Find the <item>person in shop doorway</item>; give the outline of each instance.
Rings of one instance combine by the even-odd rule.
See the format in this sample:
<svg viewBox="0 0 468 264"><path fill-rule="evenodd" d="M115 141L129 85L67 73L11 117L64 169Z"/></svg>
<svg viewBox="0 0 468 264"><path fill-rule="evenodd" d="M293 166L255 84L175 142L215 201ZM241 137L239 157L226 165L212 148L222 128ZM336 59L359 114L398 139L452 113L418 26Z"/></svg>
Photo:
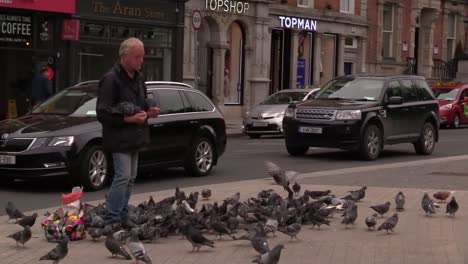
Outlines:
<svg viewBox="0 0 468 264"><path fill-rule="evenodd" d="M149 130L147 119L157 117L160 111L158 107L151 106L147 99L147 88L140 70L145 53L143 44L138 38L129 38L121 43L119 51L120 61L106 73L102 77L99 83L97 104L96 109L98 121L103 125L103 146L106 152L112 155L114 174L109 192L106 199L106 212L104 220L106 226L113 228L121 227L127 229L133 227L133 223L128 218L128 204L137 174L138 152L148 144L150 139ZM118 105L125 102L133 104L137 110L130 115L126 115L112 110Z"/></svg>
<svg viewBox="0 0 468 264"><path fill-rule="evenodd" d="M43 102L47 99L52 95L51 86L49 79L49 72L48 67L42 67L37 75L33 78L32 82L31 97L31 104L34 109L37 105L38 105Z"/></svg>

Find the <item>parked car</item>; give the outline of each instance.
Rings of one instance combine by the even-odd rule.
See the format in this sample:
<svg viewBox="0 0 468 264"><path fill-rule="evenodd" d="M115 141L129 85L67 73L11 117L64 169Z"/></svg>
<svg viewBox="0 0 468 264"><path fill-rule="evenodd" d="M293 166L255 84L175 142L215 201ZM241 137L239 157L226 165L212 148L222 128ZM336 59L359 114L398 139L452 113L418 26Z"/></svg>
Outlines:
<svg viewBox="0 0 468 264"><path fill-rule="evenodd" d="M448 83L438 83L433 86L433 90L438 101L440 106L439 110L440 118L440 122L442 127L449 126L452 128L459 128L460 125L464 124L468 124L468 84L459 83L453 82Z"/></svg>
<svg viewBox="0 0 468 264"><path fill-rule="evenodd" d="M277 92L271 95L265 100L255 107L249 112L247 112L243 120L243 124L242 126L243 132L251 138L259 138L264 134L283 134L282 122L286 108L289 104L310 99L318 92L319 88L314 89L288 89Z"/></svg>
<svg viewBox="0 0 468 264"><path fill-rule="evenodd" d="M423 77L417 76L395 76L359 75L357 76L345 76L336 78L327 83L317 94L313 100L292 104L287 108L283 122L285 137L286 148L291 156L303 155L307 152L309 147L330 147L358 151L364 160L374 160L378 158L385 144L412 143L418 154L428 155L432 153L438 140L439 116L439 107L434 95Z"/></svg>
<svg viewBox="0 0 468 264"><path fill-rule="evenodd" d="M0 181L9 181L15 178L45 178L55 176L65 177L70 183L83 185L87 190L100 190L109 179L112 173L112 158L102 149L102 127L96 117L96 104L98 84L94 81L83 83L60 92L34 109L30 114L18 118L0 122ZM160 117L148 119L151 133L151 142L139 156L139 169L144 171L156 167L184 167L191 176L204 176L211 172L226 148L226 126L223 116L214 104L202 93L186 84L173 82L147 82L148 98L152 98L161 109Z"/></svg>

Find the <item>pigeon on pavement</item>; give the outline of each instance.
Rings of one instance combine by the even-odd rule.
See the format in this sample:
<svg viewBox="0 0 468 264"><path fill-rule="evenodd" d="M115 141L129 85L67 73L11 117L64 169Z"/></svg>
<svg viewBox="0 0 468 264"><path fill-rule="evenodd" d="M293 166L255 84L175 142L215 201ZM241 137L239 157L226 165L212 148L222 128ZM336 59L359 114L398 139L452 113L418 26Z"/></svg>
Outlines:
<svg viewBox="0 0 468 264"><path fill-rule="evenodd" d="M210 199L211 195L212 195L212 191L209 189L202 189L201 194L203 199L205 200Z"/></svg>
<svg viewBox="0 0 468 264"><path fill-rule="evenodd" d="M266 161L265 164L267 172L271 175L276 183L284 188L288 193L288 198L291 199L293 198L293 192L289 186L290 182L291 181L299 175L299 173L294 171L286 171L282 170L279 166L270 161Z"/></svg>
<svg viewBox="0 0 468 264"><path fill-rule="evenodd" d="M450 216L454 216L457 211L459 207L459 206L454 196L453 195L449 203L447 203L446 210L446 214L447 212Z"/></svg>
<svg viewBox="0 0 468 264"><path fill-rule="evenodd" d="M433 197L441 202L446 202L446 201L451 194L455 194L454 193L453 191L439 191L435 193L434 192Z"/></svg>
<svg viewBox="0 0 468 264"><path fill-rule="evenodd" d="M132 258L130 254L127 250L123 245L121 241L118 240L113 237L112 231L110 231L106 234L107 236L105 243L106 248L107 248L112 255L112 257L119 255L123 257L127 260L131 260Z"/></svg>
<svg viewBox="0 0 468 264"><path fill-rule="evenodd" d="M377 222L376 217L377 219L378 214L375 213L370 216L366 217L365 222L369 230L370 230L376 226Z"/></svg>
<svg viewBox="0 0 468 264"><path fill-rule="evenodd" d="M361 189L352 191L349 191L350 195L350 197L354 202L358 202L364 198L365 197L365 193L367 189L367 186L363 186Z"/></svg>
<svg viewBox="0 0 468 264"><path fill-rule="evenodd" d="M17 219L24 217L24 214L16 208L16 207L13 202L9 201L8 201L5 208L6 212L9 217L9 220L14 219L17 221Z"/></svg>
<svg viewBox="0 0 468 264"><path fill-rule="evenodd" d="M278 232L279 231L291 237L290 238L290 239L294 238L298 239L297 236L297 234L301 231L302 227L300 223L302 221L300 220L295 223L289 225L285 227L282 227L278 228Z"/></svg>
<svg viewBox="0 0 468 264"><path fill-rule="evenodd" d="M392 216L388 218L379 226L377 230L379 231L384 229L385 231L386 229L387 235L389 230L393 232L395 231L393 230L398 222L398 214L396 213L394 213L393 216Z"/></svg>
<svg viewBox="0 0 468 264"><path fill-rule="evenodd" d="M321 191L310 191L306 190L305 193L307 193L310 197L310 198L314 199L318 199L325 196L329 195L331 192L331 190Z"/></svg>
<svg viewBox="0 0 468 264"><path fill-rule="evenodd" d="M430 198L426 191L422 199L421 205L423 210L425 211L426 215L427 216L431 214L435 214L436 213L435 208L436 206L433 200L431 199Z"/></svg>
<svg viewBox="0 0 468 264"><path fill-rule="evenodd" d="M265 237L261 236L258 234L256 234L251 240L251 244L252 246L258 253L263 254L264 254L270 251L270 249L268 243L268 242Z"/></svg>
<svg viewBox="0 0 468 264"><path fill-rule="evenodd" d="M150 257L147 253L144 247L142 242L139 240L138 235L138 231L136 228L132 228L130 232L130 236L127 241L127 245L131 253L137 262L137 263L142 262L147 264L151 264L152 262L151 258Z"/></svg>
<svg viewBox="0 0 468 264"><path fill-rule="evenodd" d="M17 223L23 227L29 226L32 227L35 223L36 219L38 215L37 213L32 214L34 215L29 216L25 216L18 221Z"/></svg>
<svg viewBox="0 0 468 264"><path fill-rule="evenodd" d="M93 241L94 241L100 238L103 234L103 230L102 228L98 228L90 227L91 228L87 228L87 230L88 234L92 237Z"/></svg>
<svg viewBox="0 0 468 264"><path fill-rule="evenodd" d="M45 255L43 256L39 259L40 261L45 260L52 260L54 264L57 264L68 255L68 245L69 239L65 238L61 240L57 246Z"/></svg>
<svg viewBox="0 0 468 264"><path fill-rule="evenodd" d="M182 228L182 232L190 243L192 244L192 252L196 250L195 249L196 247L198 252L202 246L206 246L214 248L214 242L208 239L202 235L200 231L196 229L189 224L187 224Z"/></svg>
<svg viewBox="0 0 468 264"><path fill-rule="evenodd" d="M396 210L399 211L403 211L404 209L405 202L405 198L404 194L400 191L395 197Z"/></svg>
<svg viewBox="0 0 468 264"><path fill-rule="evenodd" d="M353 204L346 208L346 209L344 213L344 217L342 221L343 225L344 223L346 228L347 228L348 224L354 224L354 223L357 218L358 214L357 205Z"/></svg>
<svg viewBox="0 0 468 264"><path fill-rule="evenodd" d="M372 206L369 208L371 208L379 214L382 218L386 212L387 213L389 211L391 203L389 202L384 203L386 204L381 204Z"/></svg>
<svg viewBox="0 0 468 264"><path fill-rule="evenodd" d="M19 231L7 237L15 240L17 245L18 247L19 245L17 244L22 244L24 248L24 244L30 240L32 234L29 226L24 227L24 230L20 231Z"/></svg>
<svg viewBox="0 0 468 264"><path fill-rule="evenodd" d="M285 248L283 244L278 244L270 251L257 257L257 258L252 261L252 263L265 264L275 264L279 263L280 258L282 250Z"/></svg>
<svg viewBox="0 0 468 264"><path fill-rule="evenodd" d="M292 187L292 189L295 195L299 195L301 189L301 185L300 185L296 182L295 182Z"/></svg>

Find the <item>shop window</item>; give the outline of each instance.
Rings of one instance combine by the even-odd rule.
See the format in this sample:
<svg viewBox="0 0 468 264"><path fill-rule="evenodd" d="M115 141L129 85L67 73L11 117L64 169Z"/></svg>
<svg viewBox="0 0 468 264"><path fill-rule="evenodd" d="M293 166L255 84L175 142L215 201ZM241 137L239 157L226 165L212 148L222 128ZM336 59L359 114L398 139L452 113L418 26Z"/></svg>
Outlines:
<svg viewBox="0 0 468 264"><path fill-rule="evenodd" d="M457 19L456 14L452 13L447 16L446 30L447 34L446 43L447 47L447 51L446 60L448 61L452 59L453 59L455 50L456 29Z"/></svg>
<svg viewBox="0 0 468 264"><path fill-rule="evenodd" d="M354 13L354 0L340 0L340 12L345 13L355 14Z"/></svg>
<svg viewBox="0 0 468 264"><path fill-rule="evenodd" d="M310 7L310 0L298 0L297 3L298 6L303 7Z"/></svg>
<svg viewBox="0 0 468 264"><path fill-rule="evenodd" d="M345 40L345 47L348 48L357 48L357 39L354 37L346 37Z"/></svg>
<svg viewBox="0 0 468 264"><path fill-rule="evenodd" d="M382 56L385 58L393 58L394 56L394 30L395 12L395 8L393 4L385 4L383 8L383 24L382 28L383 32L382 37L383 35L382 46Z"/></svg>

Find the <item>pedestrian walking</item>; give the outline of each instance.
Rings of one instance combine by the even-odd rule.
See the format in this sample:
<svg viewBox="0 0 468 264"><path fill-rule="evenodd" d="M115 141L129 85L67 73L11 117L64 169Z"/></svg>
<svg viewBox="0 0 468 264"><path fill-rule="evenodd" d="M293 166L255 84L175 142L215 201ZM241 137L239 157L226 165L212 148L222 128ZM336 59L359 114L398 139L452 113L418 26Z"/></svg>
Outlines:
<svg viewBox="0 0 468 264"><path fill-rule="evenodd" d="M51 87L49 77L49 71L48 67L42 67L37 75L32 79L31 88L31 104L33 108L47 99L52 95Z"/></svg>
<svg viewBox="0 0 468 264"><path fill-rule="evenodd" d="M157 117L160 111L158 107L150 107L146 101L147 88L140 70L144 57L144 45L138 38L129 38L122 42L119 51L120 61L109 70L100 80L96 110L98 119L103 125L103 148L112 155L113 161L114 176L106 202L105 225L121 224L125 229L131 227L128 217L128 203L137 174L138 152L149 143L149 131L147 119ZM133 104L140 111L127 116L114 110L121 103Z"/></svg>

